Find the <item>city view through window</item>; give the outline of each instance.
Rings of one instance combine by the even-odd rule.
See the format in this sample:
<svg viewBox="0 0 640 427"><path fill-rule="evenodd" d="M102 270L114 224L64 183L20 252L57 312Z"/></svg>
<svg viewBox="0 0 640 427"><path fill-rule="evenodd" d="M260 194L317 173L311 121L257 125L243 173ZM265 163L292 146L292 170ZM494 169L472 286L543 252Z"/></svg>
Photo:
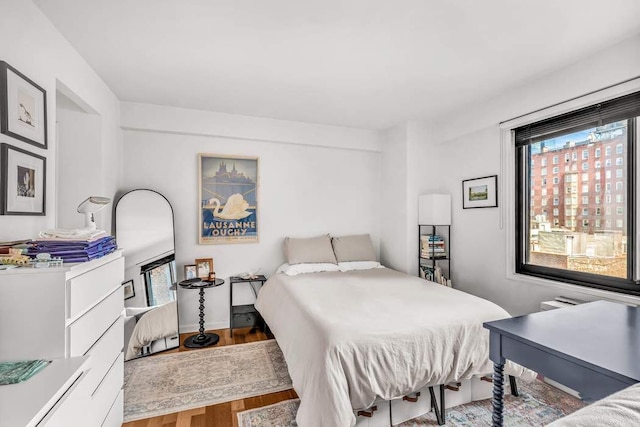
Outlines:
<svg viewBox="0 0 640 427"><path fill-rule="evenodd" d="M627 168L629 161L627 146L628 128L626 120L577 132L566 134L528 145L529 191L529 206L530 212L528 236L527 264L622 278L627 278L627 247L628 195Z"/></svg>

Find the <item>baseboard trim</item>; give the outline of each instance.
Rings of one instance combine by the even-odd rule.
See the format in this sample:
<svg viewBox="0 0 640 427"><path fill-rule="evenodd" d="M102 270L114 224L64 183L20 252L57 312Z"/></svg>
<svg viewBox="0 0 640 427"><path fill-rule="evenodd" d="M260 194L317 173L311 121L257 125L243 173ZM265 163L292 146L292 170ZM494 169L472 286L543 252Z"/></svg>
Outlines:
<svg viewBox="0 0 640 427"><path fill-rule="evenodd" d="M199 325L200 324L196 323L182 324L182 322L179 326L179 333L190 333L199 331ZM224 321L220 322L205 322L205 330L225 329L229 329L229 323Z"/></svg>

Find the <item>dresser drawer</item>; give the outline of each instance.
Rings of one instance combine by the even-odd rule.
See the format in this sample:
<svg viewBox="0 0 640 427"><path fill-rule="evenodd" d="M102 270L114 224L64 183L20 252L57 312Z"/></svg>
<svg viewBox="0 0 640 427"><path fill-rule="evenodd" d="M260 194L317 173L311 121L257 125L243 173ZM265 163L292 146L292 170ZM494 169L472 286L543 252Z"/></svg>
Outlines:
<svg viewBox="0 0 640 427"><path fill-rule="evenodd" d="M94 305L118 287L119 287L124 279L124 258L119 258L111 262L95 269L70 279L66 282L68 299L67 314L68 319L74 318Z"/></svg>
<svg viewBox="0 0 640 427"><path fill-rule="evenodd" d="M101 425L107 416L112 406L118 395L122 391L124 374L124 355L122 352L114 362L91 398L89 406L89 412L97 425Z"/></svg>
<svg viewBox="0 0 640 427"><path fill-rule="evenodd" d="M37 427L63 427L83 425L83 411L89 399L81 392L84 387L83 381L86 375L86 370L76 380L41 421L37 425Z"/></svg>
<svg viewBox="0 0 640 427"><path fill-rule="evenodd" d="M123 423L123 414L124 410L123 405L123 390L120 390L119 394L117 395L116 399L107 415L102 424L102 427L120 427Z"/></svg>
<svg viewBox="0 0 640 427"><path fill-rule="evenodd" d="M120 316L118 319L90 349L86 354L90 356L89 362L89 370L86 380L89 394L93 394L100 383L111 367L113 362L122 351L124 339L124 329L123 325L124 321Z"/></svg>
<svg viewBox="0 0 640 427"><path fill-rule="evenodd" d="M69 331L69 352L71 357L84 355L121 314L124 306L122 288L118 286L118 289L111 294L88 312L82 316L68 327Z"/></svg>

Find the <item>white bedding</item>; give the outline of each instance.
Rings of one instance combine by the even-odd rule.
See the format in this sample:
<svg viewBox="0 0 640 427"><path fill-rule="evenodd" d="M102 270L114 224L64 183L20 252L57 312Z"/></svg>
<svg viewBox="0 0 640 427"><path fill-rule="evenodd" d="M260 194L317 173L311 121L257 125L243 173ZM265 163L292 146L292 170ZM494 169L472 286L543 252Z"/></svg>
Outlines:
<svg viewBox="0 0 640 427"><path fill-rule="evenodd" d="M640 426L640 383L622 390L577 411L548 425L550 427L601 427L605 426L616 427L621 427Z"/></svg>
<svg viewBox="0 0 640 427"><path fill-rule="evenodd" d="M492 372L493 366L488 357L488 331L481 326L483 322L509 317L507 312L493 303L471 295L389 269L374 269L361 271L316 273L290 277L280 273L271 277L262 288L255 305L273 332L284 354L295 389L301 399L296 421L301 426L353 426L356 421L352 411L370 407L376 398L395 399L429 385L442 384ZM533 379L534 373L508 364L506 373Z"/></svg>
<svg viewBox="0 0 640 427"><path fill-rule="evenodd" d="M173 301L148 311L142 315L135 325L127 346L125 360L137 357L143 347L158 339L169 336L175 336L178 332L178 323L176 302Z"/></svg>

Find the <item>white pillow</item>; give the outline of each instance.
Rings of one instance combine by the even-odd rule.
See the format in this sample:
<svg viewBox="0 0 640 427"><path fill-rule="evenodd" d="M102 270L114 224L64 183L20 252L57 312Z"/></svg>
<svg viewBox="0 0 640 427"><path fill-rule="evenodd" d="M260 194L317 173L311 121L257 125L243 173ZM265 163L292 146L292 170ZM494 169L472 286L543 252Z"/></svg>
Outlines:
<svg viewBox="0 0 640 427"><path fill-rule="evenodd" d="M290 276L295 276L300 274L321 272L332 271L340 271L338 265L331 263L303 263L291 265L285 263L277 269L276 273L283 273Z"/></svg>
<svg viewBox="0 0 640 427"><path fill-rule="evenodd" d="M362 270L380 268L386 268L376 261L352 261L350 262L338 262L339 271L344 272L356 270Z"/></svg>

